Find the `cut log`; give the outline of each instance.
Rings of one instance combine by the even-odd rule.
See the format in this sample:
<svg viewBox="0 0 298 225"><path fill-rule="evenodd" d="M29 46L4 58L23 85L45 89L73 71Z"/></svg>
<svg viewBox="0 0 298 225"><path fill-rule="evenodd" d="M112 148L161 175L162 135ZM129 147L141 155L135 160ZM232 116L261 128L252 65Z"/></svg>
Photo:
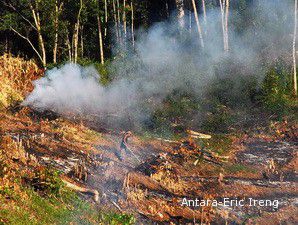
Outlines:
<svg viewBox="0 0 298 225"><path fill-rule="evenodd" d="M187 130L187 132L192 138L205 139L209 139L213 136L206 134L200 133L192 130Z"/></svg>
<svg viewBox="0 0 298 225"><path fill-rule="evenodd" d="M61 178L62 181L66 186L67 187L76 191L89 194L93 195L93 198L95 202L98 202L99 200L99 193L98 191L94 189L90 189L85 187L82 187L82 185L74 183L74 182L69 180L68 178L64 177Z"/></svg>

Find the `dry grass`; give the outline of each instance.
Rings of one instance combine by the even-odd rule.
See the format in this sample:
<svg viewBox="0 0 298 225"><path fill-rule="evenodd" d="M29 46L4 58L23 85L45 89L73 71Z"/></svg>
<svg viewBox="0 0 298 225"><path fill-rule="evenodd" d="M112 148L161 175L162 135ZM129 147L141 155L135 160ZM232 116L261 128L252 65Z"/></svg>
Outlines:
<svg viewBox="0 0 298 225"><path fill-rule="evenodd" d="M0 57L0 109L8 107L15 102L20 101L31 91L32 91L33 87L32 81L39 77L43 74L43 70L39 68L33 61L26 61L19 57L13 57L7 53Z"/></svg>
<svg viewBox="0 0 298 225"><path fill-rule="evenodd" d="M160 183L165 188L173 193L178 194L185 194L186 189L188 186L187 182L182 180L177 176L176 176L173 174L168 170L161 170L156 173L155 173L150 177Z"/></svg>

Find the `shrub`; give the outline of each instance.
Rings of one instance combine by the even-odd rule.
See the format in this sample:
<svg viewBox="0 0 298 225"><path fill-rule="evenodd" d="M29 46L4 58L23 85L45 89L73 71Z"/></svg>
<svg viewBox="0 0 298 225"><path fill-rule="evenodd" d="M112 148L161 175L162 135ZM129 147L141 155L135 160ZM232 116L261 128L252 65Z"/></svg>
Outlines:
<svg viewBox="0 0 298 225"><path fill-rule="evenodd" d="M224 105L220 104L214 104L210 109L205 115L203 119L202 126L202 128L208 131L215 132L227 132L229 127L232 123L233 121L233 117L232 110L228 107Z"/></svg>
<svg viewBox="0 0 298 225"><path fill-rule="evenodd" d="M266 109L280 117L288 113L290 108L291 100L291 76L287 68L284 64L280 63L276 65L269 68L265 76L261 89L261 93L260 98L264 105Z"/></svg>

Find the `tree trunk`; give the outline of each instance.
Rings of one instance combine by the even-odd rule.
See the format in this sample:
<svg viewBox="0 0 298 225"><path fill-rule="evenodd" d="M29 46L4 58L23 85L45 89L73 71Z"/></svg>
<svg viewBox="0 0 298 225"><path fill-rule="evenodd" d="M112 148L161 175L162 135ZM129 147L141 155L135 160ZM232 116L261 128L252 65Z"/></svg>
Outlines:
<svg viewBox="0 0 298 225"><path fill-rule="evenodd" d="M202 48L204 48L204 42L202 34L201 26L200 24L198 15L196 5L195 0L192 0L193 9L194 11L195 19L198 31L200 42Z"/></svg>
<svg viewBox="0 0 298 225"><path fill-rule="evenodd" d="M184 14L185 16L184 7L184 1L182 0L175 0L176 4L177 12L177 16L180 28L183 28L184 26Z"/></svg>
<svg viewBox="0 0 298 225"><path fill-rule="evenodd" d="M206 37L207 34L207 28L208 30L207 24L207 20L206 9L205 0L202 0L203 15L204 21L204 26L203 27L205 28L205 32L204 33Z"/></svg>
<svg viewBox="0 0 298 225"><path fill-rule="evenodd" d="M225 37L226 35L225 42L226 40L225 49L227 51L229 51L229 39L228 30L228 26L229 10L229 0L224 0L226 1L226 5L225 18Z"/></svg>
<svg viewBox="0 0 298 225"><path fill-rule="evenodd" d="M65 43L67 47L68 51L69 58L69 62L72 62L72 49L69 38L69 34L67 34L67 36L66 43Z"/></svg>
<svg viewBox="0 0 298 225"><path fill-rule="evenodd" d="M131 28L132 42L133 48L135 44L134 31L134 12L133 1L131 1Z"/></svg>
<svg viewBox="0 0 298 225"><path fill-rule="evenodd" d="M107 0L104 0L104 4L105 14L105 26L104 35L106 38L107 34L107 29L108 15Z"/></svg>
<svg viewBox="0 0 298 225"><path fill-rule="evenodd" d="M293 76L293 85L294 95L297 96L297 73L296 56L296 44L297 28L297 9L298 5L297 0L295 0L295 4L294 19L294 27L293 44L293 67L294 71Z"/></svg>
<svg viewBox="0 0 298 225"><path fill-rule="evenodd" d="M119 28L118 24L117 15L115 0L112 1L113 7L113 13L114 17L115 27L116 31L115 29L117 41L119 42L119 31L118 27Z"/></svg>
<svg viewBox="0 0 298 225"><path fill-rule="evenodd" d="M83 59L84 53L84 45L83 30L83 26L81 26L80 40L81 42L81 56Z"/></svg>
<svg viewBox="0 0 298 225"><path fill-rule="evenodd" d="M189 12L189 30L190 34L192 30L192 14L190 10Z"/></svg>
<svg viewBox="0 0 298 225"><path fill-rule="evenodd" d="M124 36L124 41L126 41L127 31L126 15L126 0L123 0L123 22Z"/></svg>
<svg viewBox="0 0 298 225"><path fill-rule="evenodd" d="M224 16L224 12L225 2L222 2L226 0L219 0L221 13L222 30L223 37L223 41L224 51L225 49L225 42L226 44L225 37L226 39L225 35L225 31L224 20L225 22Z"/></svg>
<svg viewBox="0 0 298 225"><path fill-rule="evenodd" d="M219 0L221 12L222 27L223 37L224 50L227 51L229 50L228 31L228 26L229 8L229 0Z"/></svg>
<svg viewBox="0 0 298 225"><path fill-rule="evenodd" d="M207 24L207 20L206 9L205 0L202 0L203 15L205 27L206 29Z"/></svg>
<svg viewBox="0 0 298 225"><path fill-rule="evenodd" d="M100 56L101 64L104 64L104 56L103 43L102 34L101 27L101 23L100 18L101 17L97 16L98 26L98 32L99 40Z"/></svg>
<svg viewBox="0 0 298 225"><path fill-rule="evenodd" d="M169 6L167 1L166 4L166 15L168 19L170 17Z"/></svg>
<svg viewBox="0 0 298 225"><path fill-rule="evenodd" d="M120 7L119 0L116 0L117 8L117 14L118 28L119 38L121 44L122 42L122 37L121 26L120 11Z"/></svg>
<svg viewBox="0 0 298 225"><path fill-rule="evenodd" d="M54 40L53 57L53 63L57 63L57 58L58 42L58 36L59 38L58 34L59 22L59 18L60 12L63 6L63 3L58 4L58 0L56 0L55 3L55 9L54 26L55 33Z"/></svg>
<svg viewBox="0 0 298 225"><path fill-rule="evenodd" d="M80 0L80 6L79 11L77 17L77 21L75 25L75 30L73 40L73 55L74 63L77 63L78 55L78 51L79 37L80 23L80 19L81 13L83 6L83 2L84 1Z"/></svg>
<svg viewBox="0 0 298 225"><path fill-rule="evenodd" d="M45 46L42 33L41 31L41 27L40 18L38 10L38 3L34 2L36 3L36 7L35 9L31 3L30 5L31 11L34 19L35 25L37 31L38 39L39 44L42 55L42 63L45 68L47 63L46 58L46 53Z"/></svg>
<svg viewBox="0 0 298 225"><path fill-rule="evenodd" d="M55 65L57 61L57 57L58 41L58 15L59 11L58 2L57 0L55 2L55 10L54 25L55 35L54 40L53 57L53 62Z"/></svg>

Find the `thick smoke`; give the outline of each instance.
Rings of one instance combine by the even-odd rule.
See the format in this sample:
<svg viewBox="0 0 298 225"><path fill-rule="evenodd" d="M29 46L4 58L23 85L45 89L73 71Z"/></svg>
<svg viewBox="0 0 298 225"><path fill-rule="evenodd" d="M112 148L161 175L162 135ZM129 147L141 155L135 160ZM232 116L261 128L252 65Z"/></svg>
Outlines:
<svg viewBox="0 0 298 225"><path fill-rule="evenodd" d="M189 24L185 23L185 28L181 29L176 20L168 21L156 24L147 31L139 33L134 51L125 58L114 60L110 69L113 73L114 78L112 82L106 86L99 84L100 74L92 67L83 67L73 64L69 64L47 71L46 76L36 81L34 90L23 103L39 110L52 110L62 114L87 114L100 116L110 116L128 120L135 123L143 122L157 109L162 107L162 102L173 92L187 93L198 99L203 99L207 89L218 79L231 76L236 80L245 77L254 77L259 81L263 80L262 70L264 62L272 63L281 56L290 55L293 23L293 5L291 1L279 0L281 1L258 1L245 10L249 16L241 16L238 12L231 10L229 28L229 34L230 52L224 52L223 47L220 12L217 8L210 10L207 15L207 24L204 24L201 18L205 48L201 48L197 32L195 28L196 24L192 23L192 31L188 29ZM236 81L232 93L242 92Z"/></svg>

